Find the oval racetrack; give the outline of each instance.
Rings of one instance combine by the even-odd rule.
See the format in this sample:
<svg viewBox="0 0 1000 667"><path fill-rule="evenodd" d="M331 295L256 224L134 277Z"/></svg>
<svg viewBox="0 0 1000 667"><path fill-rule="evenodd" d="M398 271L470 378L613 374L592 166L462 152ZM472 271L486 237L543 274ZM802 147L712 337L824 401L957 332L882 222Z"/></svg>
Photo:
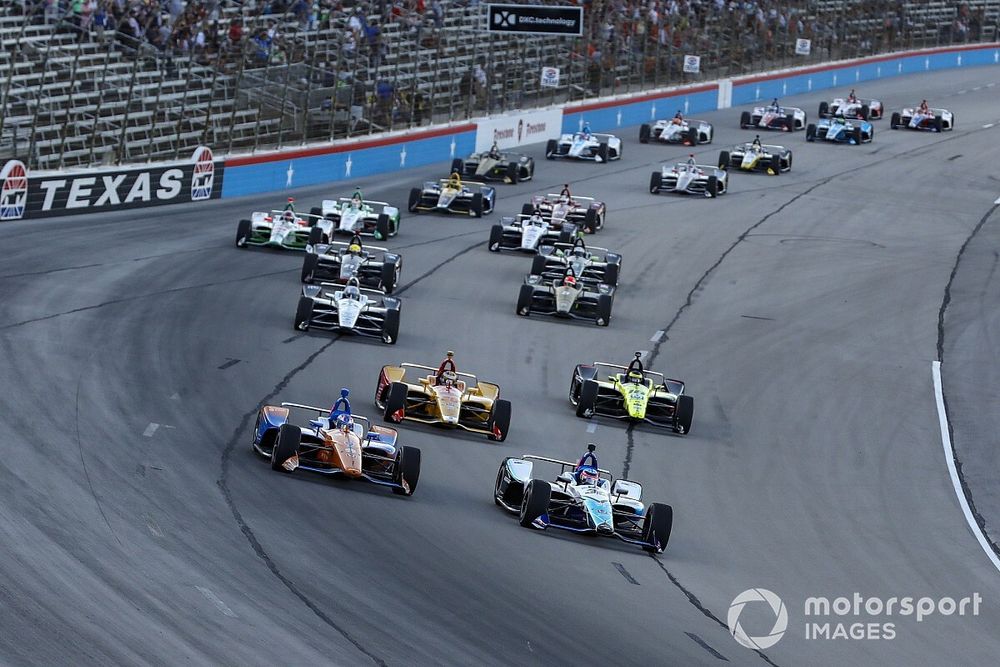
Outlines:
<svg viewBox="0 0 1000 667"><path fill-rule="evenodd" d="M1000 648L1000 578L966 525L945 466L931 377L938 341L938 315L957 255L1000 193L996 167L996 67L875 81L857 89L894 107L923 98L956 112L958 130L940 135L889 131L887 119L876 122L875 143L859 147L806 144L803 133L762 137L794 149L794 171L777 177L732 174L730 194L716 200L648 195L649 173L662 162L684 158L684 148L638 144L636 128L623 128L624 160L606 165L545 162L537 145L535 182L498 188L498 213L481 220L405 215L400 235L386 244L404 254L402 328L397 346L292 330L302 255L233 248L236 222L252 210L281 205L283 194L96 216L4 224L0 347L4 367L0 493L1 661L11 664L312 664L377 665L568 664L583 657L594 664L993 665ZM513 403L512 430L506 443L406 423L401 440L424 450L420 489L409 499L370 485L275 473L249 452L250 427L261 402L332 403L341 386L350 386L355 413L376 415L370 400L381 365L405 361L434 365L451 348L461 369L498 382ZM536 193L556 191L564 183L608 202L608 225L590 242L623 252L621 284L610 328L514 316L514 302L529 259L486 252L488 226ZM645 500L671 503L677 513L670 547L656 559L619 542L524 530L490 501L493 480L502 457L524 453L577 458L588 441L597 442L601 465L644 483ZM595 360L626 363L634 350L646 350L654 368L685 380L697 403L693 431L684 437L600 419L593 433L566 402L572 365ZM978 616L831 616L822 622L893 622L895 639L806 639L805 599L869 596L983 597ZM789 608L788 632L775 646L758 653L735 643L724 624L734 596L756 586L776 592ZM404 204L410 186L443 175L443 165L360 181L367 197ZM739 108L704 116L716 124L715 143L697 148L698 161L714 164L720 150L754 135L736 128ZM972 386L963 388L962 434L995 407ZM975 324L998 297L967 289L955 315ZM994 468L969 470L973 497L1000 498ZM970 369L995 359L987 340L970 351L947 336L945 342ZM750 635L767 635L775 618L749 605L740 621ZM302 209L353 184L293 191ZM783 100L815 114L821 94ZM945 357L945 388L960 389ZM970 261L991 262L996 253L979 252Z"/></svg>

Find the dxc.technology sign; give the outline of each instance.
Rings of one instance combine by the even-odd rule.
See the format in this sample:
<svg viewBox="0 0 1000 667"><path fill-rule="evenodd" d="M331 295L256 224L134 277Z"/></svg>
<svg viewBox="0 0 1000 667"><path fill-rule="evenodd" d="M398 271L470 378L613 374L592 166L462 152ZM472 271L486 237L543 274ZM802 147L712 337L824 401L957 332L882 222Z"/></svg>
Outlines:
<svg viewBox="0 0 1000 667"><path fill-rule="evenodd" d="M572 36L581 36L583 32L583 7L499 4L488 4L487 30L493 32L549 34Z"/></svg>

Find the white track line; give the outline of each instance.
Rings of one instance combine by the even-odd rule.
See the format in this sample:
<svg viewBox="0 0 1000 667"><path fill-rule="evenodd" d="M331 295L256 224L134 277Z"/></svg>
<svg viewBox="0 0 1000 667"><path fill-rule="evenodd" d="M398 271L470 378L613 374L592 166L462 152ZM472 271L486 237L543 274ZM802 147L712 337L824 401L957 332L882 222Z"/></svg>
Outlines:
<svg viewBox="0 0 1000 667"><path fill-rule="evenodd" d="M659 343L662 339L665 334L665 330L657 330L654 335L650 338L650 342Z"/></svg>
<svg viewBox="0 0 1000 667"><path fill-rule="evenodd" d="M987 124L982 125L983 129L988 129L994 126L994 123L987 123Z"/></svg>
<svg viewBox="0 0 1000 667"><path fill-rule="evenodd" d="M143 432L142 436L149 438L153 436L158 429L160 425L156 423L150 423Z"/></svg>
<svg viewBox="0 0 1000 667"><path fill-rule="evenodd" d="M196 588L226 616L235 618L236 614L212 591L206 587L196 586Z"/></svg>
<svg viewBox="0 0 1000 667"><path fill-rule="evenodd" d="M597 424L595 421L591 421L588 425L586 431L589 433L593 433L595 432L597 428Z"/></svg>
<svg viewBox="0 0 1000 667"><path fill-rule="evenodd" d="M955 457L949 431L943 396L940 361L934 360L932 364L932 375L942 442L947 466L956 495L967 523L984 551L998 571L1000 571L1000 559L993 550L972 513L960 481L955 463Z"/></svg>

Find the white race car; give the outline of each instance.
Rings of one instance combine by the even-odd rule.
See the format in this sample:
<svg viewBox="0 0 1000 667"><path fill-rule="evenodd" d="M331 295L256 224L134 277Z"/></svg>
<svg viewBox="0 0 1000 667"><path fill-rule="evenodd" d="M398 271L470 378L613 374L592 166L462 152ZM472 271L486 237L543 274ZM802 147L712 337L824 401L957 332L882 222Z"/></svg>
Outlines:
<svg viewBox="0 0 1000 667"><path fill-rule="evenodd" d="M755 128L784 131L791 131L805 129L807 118L805 111L799 108L780 106L775 99L770 105L753 108L752 112L744 110L741 114L740 125L741 129L751 129Z"/></svg>
<svg viewBox="0 0 1000 667"><path fill-rule="evenodd" d="M244 219L239 221L235 244L239 249L251 246L304 250L309 246L319 243L325 235L332 235L333 225L331 221L309 215L298 214L290 207L284 210L260 211L253 212L250 219Z"/></svg>
<svg viewBox="0 0 1000 667"><path fill-rule="evenodd" d="M672 119L656 121L654 125L644 124L640 126L639 139L641 143L648 143L651 139L668 143L678 143L690 146L701 144L711 143L714 133L713 126L705 120L684 119L679 123L675 123Z"/></svg>
<svg viewBox="0 0 1000 667"><path fill-rule="evenodd" d="M835 98L830 101L820 102L818 114L820 118L833 117L841 113L847 119L865 120L875 120L883 118L883 106L881 101L873 99L865 99L849 96L849 98Z"/></svg>
<svg viewBox="0 0 1000 667"><path fill-rule="evenodd" d="M312 207L311 216L322 219L330 220L333 224L333 231L337 234L374 236L378 240L384 240L397 234L400 220L400 209L385 202L362 199L359 192L350 198L341 198L334 200L324 200L321 207ZM324 238L321 242L330 242L333 238Z"/></svg>
<svg viewBox="0 0 1000 667"><path fill-rule="evenodd" d="M923 113L917 108L905 108L898 112L893 112L890 121L891 129L907 129L940 132L954 130L955 115L947 109L939 108L932 108Z"/></svg>
<svg viewBox="0 0 1000 667"><path fill-rule="evenodd" d="M545 220L541 213L529 215L507 216L501 218L500 224L493 225L490 234L488 248L491 252L498 252L502 250L508 250L532 253L537 253L542 246L550 246L558 242L568 243L576 233L576 226L571 223L560 225L554 225Z"/></svg>
<svg viewBox="0 0 1000 667"><path fill-rule="evenodd" d="M649 189L651 193L656 194L663 192L670 192L702 195L708 197L714 197L724 194L728 191L728 171L714 166L694 164L692 159L687 162L661 166L661 170L653 172L651 176Z"/></svg>
<svg viewBox="0 0 1000 667"><path fill-rule="evenodd" d="M548 141L545 154L547 159L554 159L569 158L594 161L600 163L621 159L622 153L622 143L619 137L609 134L599 134L585 131L563 135L558 140L552 139Z"/></svg>
<svg viewBox="0 0 1000 667"><path fill-rule="evenodd" d="M348 333L381 338L386 344L395 344L398 337L400 317L400 299L389 297L380 291L360 288L358 279L350 278L345 286L328 283L317 285L305 285L298 303L294 324L295 329L305 331L311 328L342 333ZM329 288L338 288L334 292Z"/></svg>
<svg viewBox="0 0 1000 667"><path fill-rule="evenodd" d="M673 509L668 504L652 503L647 507L641 502L642 488L640 484L625 479L614 480L610 472L598 467L595 453L596 445L591 444L578 463L531 455L505 458L497 473L493 498L497 505L518 516L521 526L543 530L552 527L577 533L616 538L652 553L661 553L667 546L672 529ZM560 466L560 472L553 482L532 477L535 461Z"/></svg>

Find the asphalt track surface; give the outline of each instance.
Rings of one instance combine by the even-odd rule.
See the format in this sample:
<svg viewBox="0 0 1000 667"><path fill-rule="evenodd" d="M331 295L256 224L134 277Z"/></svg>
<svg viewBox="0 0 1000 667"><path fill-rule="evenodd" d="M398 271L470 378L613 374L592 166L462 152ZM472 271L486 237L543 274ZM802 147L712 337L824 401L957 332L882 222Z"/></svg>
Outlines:
<svg viewBox="0 0 1000 667"><path fill-rule="evenodd" d="M945 468L931 381L931 361L937 357L939 310L960 250L1000 194L994 159L998 140L997 67L890 79L858 89L893 106L925 98L956 111L958 130L941 135L891 131L878 120L874 144L857 147L805 144L803 133L778 137L794 149L794 171L777 177L733 174L730 194L718 199L648 195L648 174L662 162L685 157L684 148L637 144L637 128L624 128L625 159L607 166L540 161L534 183L500 187L498 213L483 220L408 215L391 246L404 254L402 329L397 346L292 330L301 254L234 249L236 222L252 210L281 204L279 195L107 215L4 224L0 347L4 368L0 484L0 661L9 664L389 664L657 664L894 665L993 664L1000 649L1000 579L964 521ZM512 430L506 443L406 423L400 440L424 450L418 493L405 499L369 485L274 473L249 451L250 430L258 404L283 400L330 404L341 386L351 386L355 412L374 414L371 397L381 365L405 361L436 365L447 348L455 350L460 368L499 383L513 403ZM514 300L529 259L486 252L488 225L536 192L555 191L563 182L609 203L607 227L590 242L622 251L625 262L610 328L514 316ZM646 500L672 503L677 517L669 549L657 559L618 542L522 529L489 499L501 458L527 452L566 458L578 457L587 441L597 442L601 465L643 482ZM627 362L633 350L648 350L653 367L685 380L697 403L693 431L685 437L601 419L594 430L575 416L565 397L573 364L596 360ZM960 454L977 427L995 442L991 397L996 397L996 277L973 259L995 266L996 238L962 265L979 270L988 290L958 289L947 319L981 333L968 347L945 327L945 381ZM858 593L868 596L983 596L980 615L821 620L895 622L895 640L805 640L804 599ZM778 644L760 653L739 646L724 627L729 603L752 586L776 591L789 607L789 630ZM367 196L404 204L409 187L442 174L443 166L359 181ZM1000 513L995 454L990 450L963 470L984 505ZM754 135L736 128L739 109L705 115L717 125L716 141L696 153L710 164L725 145ZM750 635L766 634L774 620L751 604L740 619ZM959 369L978 366L993 384L985 396L961 384ZM303 207L354 185L292 191ZM784 100L813 112L823 93Z"/></svg>

